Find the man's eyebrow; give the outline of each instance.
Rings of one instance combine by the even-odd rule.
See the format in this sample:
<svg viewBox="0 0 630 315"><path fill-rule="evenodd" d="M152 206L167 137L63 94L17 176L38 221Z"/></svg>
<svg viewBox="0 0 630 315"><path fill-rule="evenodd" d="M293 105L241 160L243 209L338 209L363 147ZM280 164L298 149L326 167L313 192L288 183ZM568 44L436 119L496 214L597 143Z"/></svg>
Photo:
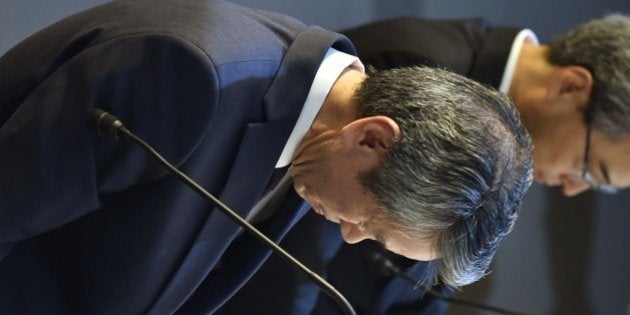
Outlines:
<svg viewBox="0 0 630 315"><path fill-rule="evenodd" d="M606 183L610 185L611 183L609 175L609 171L607 166L604 162L600 161L599 166L600 166L600 170L603 176Z"/></svg>

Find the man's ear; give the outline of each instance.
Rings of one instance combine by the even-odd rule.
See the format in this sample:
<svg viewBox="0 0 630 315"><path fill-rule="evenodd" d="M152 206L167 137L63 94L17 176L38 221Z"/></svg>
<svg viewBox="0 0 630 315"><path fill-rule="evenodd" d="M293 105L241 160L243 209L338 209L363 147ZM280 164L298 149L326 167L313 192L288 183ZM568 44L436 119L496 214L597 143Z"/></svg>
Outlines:
<svg viewBox="0 0 630 315"><path fill-rule="evenodd" d="M590 98L591 92L593 85L593 77L590 71L584 67L580 66L564 66L556 69L552 75L549 83L548 98L552 99L563 98L569 98L573 104L578 104L581 106L585 106Z"/></svg>
<svg viewBox="0 0 630 315"><path fill-rule="evenodd" d="M341 131L345 143L365 152L375 152L379 154L383 154L387 152L395 141L399 140L400 134L400 129L398 124L392 119L386 116L370 116L352 121L344 126Z"/></svg>

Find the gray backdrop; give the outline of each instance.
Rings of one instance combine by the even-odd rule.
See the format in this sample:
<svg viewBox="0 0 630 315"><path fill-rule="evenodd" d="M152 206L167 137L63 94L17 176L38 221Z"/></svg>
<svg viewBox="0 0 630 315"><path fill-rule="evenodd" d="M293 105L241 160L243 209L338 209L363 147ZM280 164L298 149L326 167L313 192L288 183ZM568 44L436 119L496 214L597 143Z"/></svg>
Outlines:
<svg viewBox="0 0 630 315"><path fill-rule="evenodd" d="M625 227L630 224L630 191L611 196L589 193L570 199L563 198L558 189L545 188L534 184L528 195L515 229L498 252L491 274L476 284L463 288L460 297L508 308L529 314L572 314L630 315L630 230ZM427 0L423 1L401 0L265 0L234 0L233 2L292 15L309 24L317 24L329 29L340 29L387 17L412 15L434 18L483 17L496 23L530 28L538 34L541 40L547 40L586 20L611 12L630 13L630 0L536 0L522 1L500 0ZM61 18L86 8L106 2L97 0L0 0L0 54L31 34ZM449 309L449 315L470 314L492 314L454 306Z"/></svg>

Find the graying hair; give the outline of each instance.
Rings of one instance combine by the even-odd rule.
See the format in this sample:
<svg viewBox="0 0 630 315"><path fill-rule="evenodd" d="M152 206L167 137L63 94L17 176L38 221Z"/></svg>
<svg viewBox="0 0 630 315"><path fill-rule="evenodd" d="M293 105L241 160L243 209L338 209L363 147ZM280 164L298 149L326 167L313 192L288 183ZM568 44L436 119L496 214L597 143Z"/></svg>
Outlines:
<svg viewBox="0 0 630 315"><path fill-rule="evenodd" d="M444 283L456 287L474 282L484 275L501 240L511 231L523 198L532 181L531 140L514 106L506 97L491 89L451 72L423 67L410 67L372 73L363 83L355 96L360 116L386 115L398 123L402 134L376 169L360 176L361 183L390 218L408 235L417 240L431 240L441 257L436 263L437 273Z"/></svg>
<svg viewBox="0 0 630 315"><path fill-rule="evenodd" d="M550 50L549 61L553 64L561 66L574 65L582 66L588 69L594 77L594 84L587 110L586 118L591 121L593 128L602 132L612 138L617 138L630 133L630 17L619 14L612 14L601 18L590 21L570 31L549 43Z"/></svg>

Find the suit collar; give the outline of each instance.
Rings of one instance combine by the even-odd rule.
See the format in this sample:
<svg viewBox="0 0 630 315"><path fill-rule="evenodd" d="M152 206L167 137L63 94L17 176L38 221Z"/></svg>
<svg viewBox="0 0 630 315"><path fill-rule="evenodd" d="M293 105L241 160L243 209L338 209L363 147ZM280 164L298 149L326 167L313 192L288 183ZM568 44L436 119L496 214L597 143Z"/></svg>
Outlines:
<svg viewBox="0 0 630 315"><path fill-rule="evenodd" d="M476 81L488 84L495 88L499 88L507 62L507 57L510 53L514 39L518 33L520 29L496 27L489 30L478 53L478 58L473 66L469 77Z"/></svg>

